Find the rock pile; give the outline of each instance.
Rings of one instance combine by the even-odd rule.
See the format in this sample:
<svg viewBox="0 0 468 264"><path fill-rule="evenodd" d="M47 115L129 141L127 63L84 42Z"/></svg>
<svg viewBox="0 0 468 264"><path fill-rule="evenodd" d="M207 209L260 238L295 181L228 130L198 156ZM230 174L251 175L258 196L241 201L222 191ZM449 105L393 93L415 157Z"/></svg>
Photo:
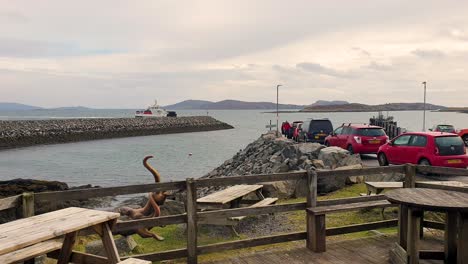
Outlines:
<svg viewBox="0 0 468 264"><path fill-rule="evenodd" d="M232 126L208 116L194 116L192 117L172 117L150 118L117 118L83 119L41 120L0 121L0 149L28 146L40 144L48 144L108 138L138 136L174 133L205 131L227 129L233 128Z"/></svg>
<svg viewBox="0 0 468 264"><path fill-rule="evenodd" d="M257 174L267 174L294 171L314 169L323 170L342 168L362 168L362 163L359 155L351 155L345 150L335 147L326 147L317 143L297 143L284 137L278 138L273 133L268 133L263 135L258 139L250 144L244 149L235 154L234 157L226 161L220 166L203 177L204 178L209 178L225 176L233 176ZM304 182L300 182L284 181L286 182L265 183L264 191L275 197L297 197L305 195L305 186ZM319 192L324 193L336 190L344 186L345 182L341 179L319 179L318 184ZM207 189L202 195L212 191Z"/></svg>

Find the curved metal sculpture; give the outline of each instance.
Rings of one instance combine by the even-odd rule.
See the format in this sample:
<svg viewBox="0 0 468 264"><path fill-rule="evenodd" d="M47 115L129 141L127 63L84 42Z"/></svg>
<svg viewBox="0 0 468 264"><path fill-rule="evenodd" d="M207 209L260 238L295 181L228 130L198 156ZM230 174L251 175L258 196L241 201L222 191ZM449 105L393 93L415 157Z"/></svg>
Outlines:
<svg viewBox="0 0 468 264"><path fill-rule="evenodd" d="M127 216L133 220L146 218L159 217L161 213L160 207L159 206L164 204L165 201L168 194L167 192L150 192L148 197L148 201L144 207L136 209L128 207L123 207L119 209L120 214ZM138 229L134 232L144 238L149 238L151 237L161 241L165 238L155 233L150 231L151 227L149 228L144 228ZM152 174L156 183L159 183L161 179L159 172L147 163L149 159L153 158L153 156L146 156L143 160L143 164L146 169Z"/></svg>

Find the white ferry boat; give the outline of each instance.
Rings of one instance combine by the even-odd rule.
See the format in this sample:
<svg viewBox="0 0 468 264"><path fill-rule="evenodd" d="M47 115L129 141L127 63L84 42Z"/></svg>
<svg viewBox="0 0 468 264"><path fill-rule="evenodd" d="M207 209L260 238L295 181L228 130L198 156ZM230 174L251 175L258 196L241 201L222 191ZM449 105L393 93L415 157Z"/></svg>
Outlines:
<svg viewBox="0 0 468 264"><path fill-rule="evenodd" d="M167 111L159 106L157 103L157 100L155 100L155 103L151 106L150 106L145 110L140 110L136 111L135 116L136 117L164 117L171 116L175 117L176 115L176 113L172 111Z"/></svg>

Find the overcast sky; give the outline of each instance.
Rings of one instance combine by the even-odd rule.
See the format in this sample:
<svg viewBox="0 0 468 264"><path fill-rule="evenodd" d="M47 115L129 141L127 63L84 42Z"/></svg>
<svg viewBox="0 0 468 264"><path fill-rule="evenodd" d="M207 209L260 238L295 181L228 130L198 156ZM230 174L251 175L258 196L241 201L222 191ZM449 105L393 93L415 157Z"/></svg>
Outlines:
<svg viewBox="0 0 468 264"><path fill-rule="evenodd" d="M282 0L188 1L116 1L38 1L0 0L0 102L17 102L47 107L77 105L106 108L142 108L156 99L164 105L187 99L266 101L276 101L276 84L283 84L280 91L280 101L286 103L309 104L319 99L336 100L374 104L390 102L411 102L422 101L423 91L421 81L428 81L428 102L451 106L468 106L468 1L370 0L286 1Z"/></svg>

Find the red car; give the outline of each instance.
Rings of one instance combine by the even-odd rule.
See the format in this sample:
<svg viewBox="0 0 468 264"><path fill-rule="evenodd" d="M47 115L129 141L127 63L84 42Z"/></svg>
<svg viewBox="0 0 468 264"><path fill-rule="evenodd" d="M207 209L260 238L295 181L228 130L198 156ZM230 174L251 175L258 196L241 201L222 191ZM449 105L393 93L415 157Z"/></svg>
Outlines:
<svg viewBox="0 0 468 264"><path fill-rule="evenodd" d="M452 133L438 132L417 132L413 133L405 133L393 139L393 140L379 148L378 157L379 165L386 166L389 164L403 164L407 163L416 164L437 166L463 168L468 168L468 158L463 140L459 136Z"/></svg>
<svg viewBox="0 0 468 264"><path fill-rule="evenodd" d="M463 140L466 146L468 147L468 129L461 129L458 133L458 134Z"/></svg>
<svg viewBox="0 0 468 264"><path fill-rule="evenodd" d="M379 147L388 142L388 137L382 127L363 124L349 124L347 125L343 124L342 126L333 131L330 135L325 138L325 146L337 146L348 150L352 154L356 153L363 154L377 154Z"/></svg>

